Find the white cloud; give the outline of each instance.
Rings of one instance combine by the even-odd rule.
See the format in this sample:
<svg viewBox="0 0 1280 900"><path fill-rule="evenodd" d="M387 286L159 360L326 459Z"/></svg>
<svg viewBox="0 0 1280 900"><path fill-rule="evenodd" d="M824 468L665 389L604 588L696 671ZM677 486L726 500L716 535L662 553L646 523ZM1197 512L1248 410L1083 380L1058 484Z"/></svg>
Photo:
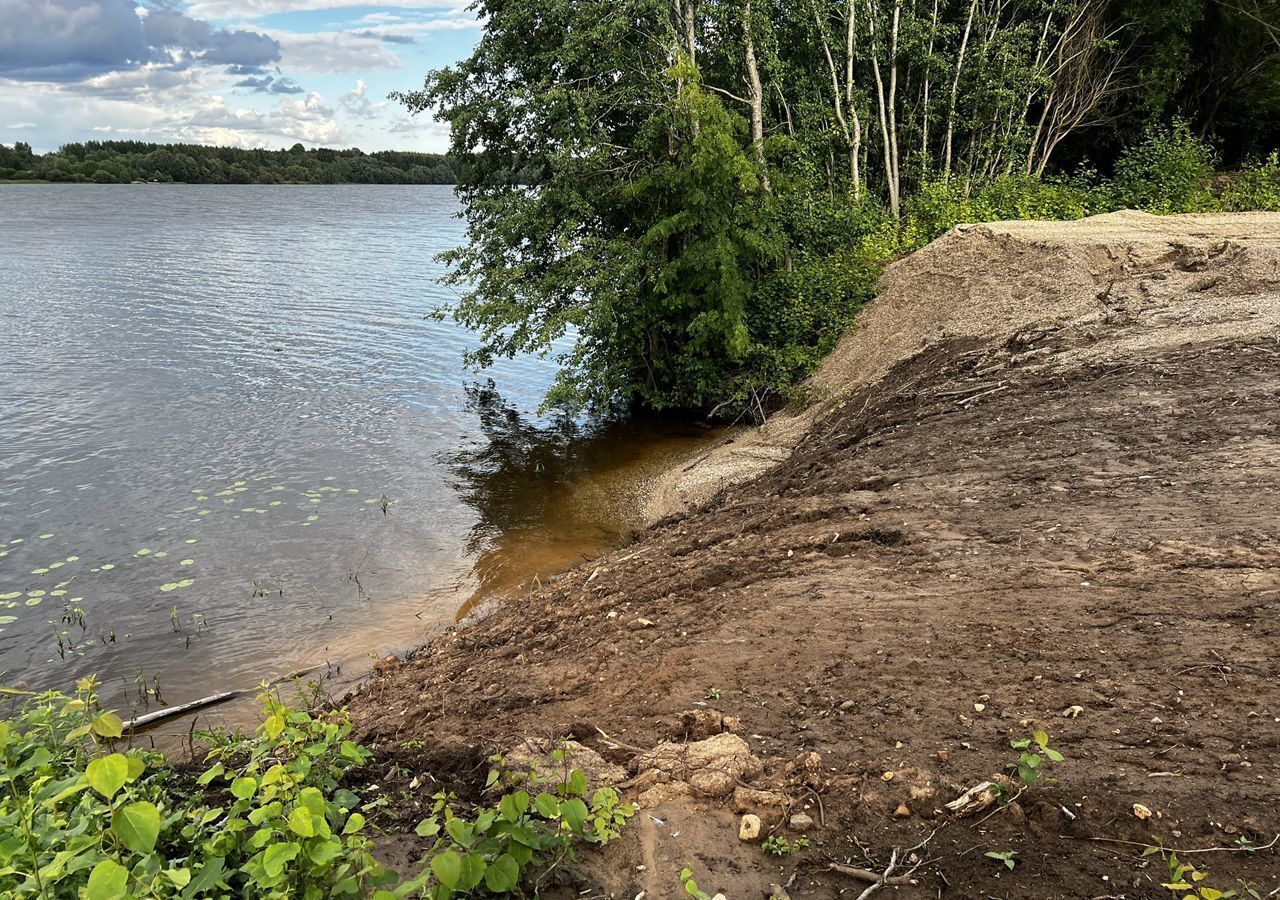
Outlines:
<svg viewBox="0 0 1280 900"><path fill-rule="evenodd" d="M382 111L391 104L389 100L374 102L369 99L367 85L362 79L358 79L353 90L339 97L338 104L346 114L355 118L368 119L377 118Z"/></svg>
<svg viewBox="0 0 1280 900"><path fill-rule="evenodd" d="M190 8L190 14L205 18L218 19L251 19L279 13L305 11L356 8L372 4L358 0L194 0ZM400 8L434 10L449 14L462 15L472 0L398 0L390 5Z"/></svg>
<svg viewBox="0 0 1280 900"><path fill-rule="evenodd" d="M174 133L183 139L201 143L233 144L241 146L276 146L297 141L315 144L336 143L343 134L335 118L333 108L326 105L320 94L314 92L299 100L284 98L274 110L261 111L245 107L232 109L222 97L217 95L199 98L192 112L170 123Z"/></svg>
<svg viewBox="0 0 1280 900"><path fill-rule="evenodd" d="M16 122L6 126L10 129L18 130L33 129L37 126L35 122Z"/></svg>
<svg viewBox="0 0 1280 900"><path fill-rule="evenodd" d="M268 31L270 35L279 42L282 48L281 66L289 70L319 74L358 73L380 69L399 68L403 63L377 35L346 32L321 32L302 34L280 31Z"/></svg>

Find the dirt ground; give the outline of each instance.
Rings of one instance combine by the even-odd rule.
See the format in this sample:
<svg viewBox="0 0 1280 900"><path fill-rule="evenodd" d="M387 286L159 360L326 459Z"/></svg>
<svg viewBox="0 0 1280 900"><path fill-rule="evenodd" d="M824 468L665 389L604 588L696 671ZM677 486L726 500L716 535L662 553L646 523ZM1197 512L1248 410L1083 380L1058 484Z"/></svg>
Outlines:
<svg viewBox="0 0 1280 900"><path fill-rule="evenodd" d="M904 898L1169 898L1167 865L1143 849L1160 841L1210 873L1201 886L1280 897L1280 417L1280 334L1251 311L1275 309L1280 258L1245 237L1203 262L1175 255L1163 265L1193 279L1222 268L1191 308L1151 302L1171 281L1150 265L1125 285L1094 272L1095 315L1054 316L983 334L931 332L844 397L827 402L785 460L752 480L726 487L701 508L666 518L625 546L442 638L382 672L351 703L365 738L392 767L380 787L405 804L406 826L441 783L472 797L489 753L531 738L575 738L609 762L643 808L622 839L582 863L563 896L679 897L678 871L689 864L702 888L735 900L766 897L779 884L791 898L859 897L870 883L831 868L832 863L883 872L897 852L911 878L873 893ZM944 807L967 789L1003 773L1032 727L1044 729L1063 758L1010 803L959 816ZM705 738L742 749L709 778L688 753L676 767L655 763L655 744ZM740 813L759 813L768 833L808 839L810 847L779 858L738 837ZM416 839L401 835L393 852L412 856ZM1012 871L985 853L1015 851Z"/></svg>

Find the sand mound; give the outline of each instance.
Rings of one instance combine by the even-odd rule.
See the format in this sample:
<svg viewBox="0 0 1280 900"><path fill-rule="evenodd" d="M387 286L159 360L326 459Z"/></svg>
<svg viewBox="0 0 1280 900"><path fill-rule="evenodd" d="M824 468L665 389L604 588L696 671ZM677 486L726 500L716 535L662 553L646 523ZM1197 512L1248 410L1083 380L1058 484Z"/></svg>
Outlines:
<svg viewBox="0 0 1280 900"><path fill-rule="evenodd" d="M1159 216L1126 210L1073 222L1010 222L959 226L919 251L887 267L880 297L863 311L856 324L810 380L811 406L799 413L779 413L766 424L670 473L658 485L645 513L652 521L701 503L721 489L753 478L786 458L818 419L851 393L882 378L891 368L932 345L964 337L1001 343L1049 329L1069 329L1084 337L1074 361L1123 357L1137 350L1225 339L1243 339L1280 333L1280 215L1268 213Z"/></svg>

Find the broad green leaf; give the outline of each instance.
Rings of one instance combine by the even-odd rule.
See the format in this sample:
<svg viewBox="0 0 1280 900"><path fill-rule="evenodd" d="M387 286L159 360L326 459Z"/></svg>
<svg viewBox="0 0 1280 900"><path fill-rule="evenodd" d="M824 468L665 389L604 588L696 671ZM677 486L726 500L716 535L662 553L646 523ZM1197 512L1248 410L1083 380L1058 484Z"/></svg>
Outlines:
<svg viewBox="0 0 1280 900"><path fill-rule="evenodd" d="M202 786L210 783L215 778L223 774L224 768L223 763L218 763L204 772L197 780L197 784Z"/></svg>
<svg viewBox="0 0 1280 900"><path fill-rule="evenodd" d="M296 858L300 850L299 844L292 842L286 843L276 843L266 849L263 856L263 868L270 877L275 878L282 873L286 864Z"/></svg>
<svg viewBox="0 0 1280 900"><path fill-rule="evenodd" d="M128 871L112 859L104 859L96 865L90 874L86 887L84 896L85 900L120 900L126 896Z"/></svg>
<svg viewBox="0 0 1280 900"><path fill-rule="evenodd" d="M580 833L589 814L586 804L580 799L573 798L561 803L561 815L564 820L575 833Z"/></svg>
<svg viewBox="0 0 1280 900"><path fill-rule="evenodd" d="M456 889L463 870L463 864L461 856L453 850L446 850L432 859L430 867L440 884L451 890Z"/></svg>
<svg viewBox="0 0 1280 900"><path fill-rule="evenodd" d="M353 813L348 819L343 830L343 834L350 834L359 832L364 828L366 820L362 814L358 813Z"/></svg>
<svg viewBox="0 0 1280 900"><path fill-rule="evenodd" d="M487 864L483 857L474 853L469 853L462 857L462 868L457 885L458 889L468 891L480 884L486 872Z"/></svg>
<svg viewBox="0 0 1280 900"><path fill-rule="evenodd" d="M528 810L531 799L526 791L519 791L510 794L504 795L499 802L499 812L504 819L509 822L514 822Z"/></svg>
<svg viewBox="0 0 1280 900"><path fill-rule="evenodd" d="M490 864L485 872L484 879L486 888L490 891L497 894L513 892L518 883L520 867L515 858L508 854L502 854Z"/></svg>
<svg viewBox="0 0 1280 900"><path fill-rule="evenodd" d="M534 801L534 807L538 814L544 818L551 819L556 818L560 813L560 806L559 802L553 795L544 792L539 794Z"/></svg>
<svg viewBox="0 0 1280 900"><path fill-rule="evenodd" d="M91 723L93 732L100 736L108 738L120 738L123 733L123 723L119 716L110 712L105 712L95 718Z"/></svg>
<svg viewBox="0 0 1280 900"><path fill-rule="evenodd" d="M465 847L470 847L475 839L474 831L471 825L459 818L455 818L448 820L445 824L445 830L455 842Z"/></svg>
<svg viewBox="0 0 1280 900"><path fill-rule="evenodd" d="M157 808L150 802L141 801L122 806L113 813L111 830L126 848L138 853L149 853L155 846L161 827L161 817Z"/></svg>
<svg viewBox="0 0 1280 900"><path fill-rule="evenodd" d="M128 777L128 761L123 754L116 753L90 761L86 768L85 777L90 786L109 801L124 785Z"/></svg>
<svg viewBox="0 0 1280 900"><path fill-rule="evenodd" d="M243 800L247 800L253 797L257 790L257 780L251 776L242 776L235 779L230 786L230 792L237 798Z"/></svg>
<svg viewBox="0 0 1280 900"><path fill-rule="evenodd" d="M311 837L315 835L315 829L312 819L312 814L307 808L297 807L290 814L288 818L288 825L291 831L302 837Z"/></svg>

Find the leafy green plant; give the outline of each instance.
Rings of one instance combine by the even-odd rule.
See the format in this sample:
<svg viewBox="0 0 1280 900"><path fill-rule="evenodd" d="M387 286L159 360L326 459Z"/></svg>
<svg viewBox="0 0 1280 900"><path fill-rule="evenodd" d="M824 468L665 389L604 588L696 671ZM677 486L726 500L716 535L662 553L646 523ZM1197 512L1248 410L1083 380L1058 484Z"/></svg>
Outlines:
<svg viewBox="0 0 1280 900"><path fill-rule="evenodd" d="M1007 768L1015 772L1026 788L1033 787L1042 776L1047 762L1058 763L1064 761L1064 756L1058 751L1050 746L1049 732L1035 727L1031 733L1031 737L1011 741L1010 746L1020 752L1017 760L1007 764Z"/></svg>
<svg viewBox="0 0 1280 900"><path fill-rule="evenodd" d="M1142 854L1144 858L1158 854L1168 865L1169 880L1160 885L1182 900L1228 900L1245 897L1260 900L1261 895L1254 885L1243 881L1239 882L1240 890L1216 888L1208 883L1211 876L1208 871L1178 855L1176 851L1166 850L1158 839L1155 844L1146 848Z"/></svg>
<svg viewBox="0 0 1280 900"><path fill-rule="evenodd" d="M423 873L396 889L395 896L421 895L433 899L511 893L530 881L535 895L542 879L573 858L578 843L602 845L616 838L636 810L611 787L601 787L592 792L585 774L577 769L568 770L559 778L547 778L532 768L522 775L526 788L504 792L493 807L480 809L471 817L460 816L454 809L453 798L444 792L435 795L432 815L421 821L415 831L420 837L436 839L425 857ZM493 788L512 775L504 770L502 757L492 758L497 765L490 773L488 787ZM557 763L567 759L562 749L551 755Z"/></svg>
<svg viewBox="0 0 1280 900"><path fill-rule="evenodd" d="M802 837L792 841L781 835L772 835L764 840L761 846L764 851L774 856L784 856L807 848L810 844L809 840Z"/></svg>
<svg viewBox="0 0 1280 900"><path fill-rule="evenodd" d="M686 894L696 900L712 900L712 896L701 889L694 878L692 870L688 865L681 870L679 878Z"/></svg>
<svg viewBox="0 0 1280 900"><path fill-rule="evenodd" d="M268 691L261 695L265 717L256 737L208 735L210 767L190 785L156 753L115 748L124 733L121 719L99 708L94 680L79 681L76 696L9 691L27 699L19 713L0 723L0 749L5 767L0 779L0 824L6 837L0 841L0 895L43 897L82 896L87 900L114 900L125 897L285 897L366 896L395 878L373 858L357 796L338 785L345 770L368 759L368 751L348 740L351 726L344 713L319 716L287 707Z"/></svg>
<svg viewBox="0 0 1280 900"><path fill-rule="evenodd" d="M1130 207L1163 214L1210 211L1219 207L1209 188L1209 181L1216 159L1212 147L1192 133L1186 121L1175 121L1171 125L1149 128L1141 142L1123 152L1115 164L1115 176L1111 184L1113 206L1117 208Z"/></svg>
<svg viewBox="0 0 1280 900"><path fill-rule="evenodd" d="M1006 851L989 851L984 854L984 857L992 859L1003 865L1008 871L1013 871L1017 864L1016 858L1018 854L1017 851L1010 850Z"/></svg>

